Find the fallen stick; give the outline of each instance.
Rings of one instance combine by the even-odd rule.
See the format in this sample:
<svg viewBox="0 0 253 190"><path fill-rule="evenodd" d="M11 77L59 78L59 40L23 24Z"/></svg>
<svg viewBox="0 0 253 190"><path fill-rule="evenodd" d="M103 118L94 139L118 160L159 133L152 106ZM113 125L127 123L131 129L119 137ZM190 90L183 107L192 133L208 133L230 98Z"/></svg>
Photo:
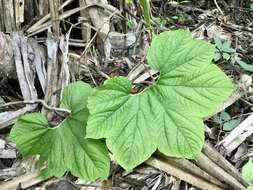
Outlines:
<svg viewBox="0 0 253 190"><path fill-rule="evenodd" d="M211 183L206 181L201 178L194 175L190 173L188 173L183 170L168 163L167 162L166 160L163 160L159 158L151 157L150 159L146 161L146 164L163 171L171 175L183 180L188 183L192 185L201 189L210 190L222 190L223 188L217 186Z"/></svg>
<svg viewBox="0 0 253 190"><path fill-rule="evenodd" d="M161 154L154 156L159 159L160 158L166 160L167 163L179 168L186 172L190 173L203 179L216 185L221 187L225 187L225 185L223 184L218 180L201 169L193 163L188 160L184 159L171 158L166 156L160 155Z"/></svg>
<svg viewBox="0 0 253 190"><path fill-rule="evenodd" d="M217 151L209 144L207 143L205 143L203 148L202 151L204 154L219 166L225 170L225 171L231 175L237 180L245 186L247 186L249 185L242 177L239 171L229 162Z"/></svg>
<svg viewBox="0 0 253 190"><path fill-rule="evenodd" d="M21 188L24 189L25 189L32 186L42 182L47 179L45 179L39 178L37 172L33 172L35 173L31 173L23 175L12 180L4 183L2 184L0 184L0 190L13 190L17 189L18 185L21 184Z"/></svg>
<svg viewBox="0 0 253 190"><path fill-rule="evenodd" d="M0 113L0 129L2 129L15 123L16 120L21 116L28 112L30 112L34 110L34 108L32 107L26 107L28 106L24 107L18 110L14 111L8 111Z"/></svg>
<svg viewBox="0 0 253 190"><path fill-rule="evenodd" d="M50 19L50 15L49 13L43 17L30 27L28 28L26 32L29 33L31 33L37 30L37 28L41 26L43 24L48 20ZM61 11L61 10L75 0L68 0L66 1L59 7L59 11Z"/></svg>
<svg viewBox="0 0 253 190"><path fill-rule="evenodd" d="M239 182L232 176L230 175L220 167L216 164L204 154L202 152L195 161L198 166L214 177L215 177L218 179L222 179L222 181L226 182L232 189L237 190L244 190L247 188Z"/></svg>
<svg viewBox="0 0 253 190"><path fill-rule="evenodd" d="M232 132L221 141L218 144L218 145L221 149L223 151L228 155L232 153L232 151L236 149L240 144L246 140L246 138L253 134L253 114L252 114L249 116L234 129L233 128Z"/></svg>

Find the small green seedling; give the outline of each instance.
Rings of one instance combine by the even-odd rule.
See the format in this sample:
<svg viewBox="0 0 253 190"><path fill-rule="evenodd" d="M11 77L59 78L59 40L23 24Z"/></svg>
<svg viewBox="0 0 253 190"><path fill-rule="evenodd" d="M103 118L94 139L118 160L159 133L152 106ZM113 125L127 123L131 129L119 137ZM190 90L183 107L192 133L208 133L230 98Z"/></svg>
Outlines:
<svg viewBox="0 0 253 190"><path fill-rule="evenodd" d="M228 60L231 58L231 54L235 53L236 51L235 49L231 48L231 42L230 40L226 40L226 41L222 43L220 39L216 37L214 37L214 41L216 46L216 49L214 57L214 61L217 61L223 58L223 59Z"/></svg>
<svg viewBox="0 0 253 190"><path fill-rule="evenodd" d="M235 64L239 65L240 67L246 71L253 72L253 65L248 64L243 61L235 55L236 51L237 50L231 47L231 41L229 40L225 40L227 41L221 42L221 41L218 37L214 37L214 41L216 46L216 50L214 56L214 61L216 62L222 59L223 59L230 62L230 64L234 65Z"/></svg>
<svg viewBox="0 0 253 190"><path fill-rule="evenodd" d="M224 111L212 117L212 121L215 123L220 125L223 126L223 130L226 131L231 131L236 127L239 125L240 121L240 119L232 119L230 115L226 112Z"/></svg>

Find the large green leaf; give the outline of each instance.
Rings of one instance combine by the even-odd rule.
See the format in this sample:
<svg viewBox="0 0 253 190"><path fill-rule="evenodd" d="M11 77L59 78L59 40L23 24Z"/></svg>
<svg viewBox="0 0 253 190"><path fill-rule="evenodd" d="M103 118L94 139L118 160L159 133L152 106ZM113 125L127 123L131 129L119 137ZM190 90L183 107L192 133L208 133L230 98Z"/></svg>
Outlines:
<svg viewBox="0 0 253 190"><path fill-rule="evenodd" d="M86 123L88 115L87 102L87 98L92 92L92 88L88 85L82 82L77 82L65 87L62 102L63 106L71 110L71 114L60 123L57 127L53 128L48 127L48 123L45 117L39 113L34 113L28 114L20 118L15 124L10 135L10 139L14 141L23 156L40 155L39 163L42 164L47 160L47 168L42 171L42 175L46 177L53 176L62 176L66 171L70 171L74 175L89 180L93 180L100 177L105 179L108 175L109 171L109 161L107 149L101 141L92 139L84 139L84 135L86 132Z"/></svg>
<svg viewBox="0 0 253 190"><path fill-rule="evenodd" d="M117 77L107 80L103 86L92 96L88 100L88 106L91 115L88 120L87 129L87 137L97 139L102 138L106 138L107 145L114 155L117 161L126 169L131 169L146 160L156 149L169 156L188 158L193 159L200 153L204 140L204 130L202 118L211 115L217 108L230 94L233 90L233 85L225 74L216 66L210 63L212 59L215 50L214 46L206 42L198 40L193 40L189 31L182 30L165 32L155 37L148 52L148 62L151 67L160 72L160 78L156 83L137 94L131 94L132 85L125 77Z"/></svg>

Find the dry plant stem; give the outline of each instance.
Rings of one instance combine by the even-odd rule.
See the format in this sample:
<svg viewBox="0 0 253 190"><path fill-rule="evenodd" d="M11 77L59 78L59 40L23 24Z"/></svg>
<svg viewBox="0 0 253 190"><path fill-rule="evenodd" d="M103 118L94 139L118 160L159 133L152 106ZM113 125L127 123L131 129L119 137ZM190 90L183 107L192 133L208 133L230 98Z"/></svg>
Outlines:
<svg viewBox="0 0 253 190"><path fill-rule="evenodd" d="M52 26L52 22L50 21L48 21L43 24L39 25L35 28L33 30L29 30L29 32L27 33L29 33L28 37L29 37L44 31L51 27ZM94 5L93 3L93 5L81 7L75 8L71 10L65 12L60 15L59 16L59 20L62 20L82 10L89 8L93 6L100 6L98 5Z"/></svg>
<svg viewBox="0 0 253 190"><path fill-rule="evenodd" d="M67 109L63 108L58 108L47 105L45 101L40 99L35 99L37 100L20 101L5 103L7 104L0 105L0 109L1 108L7 107L20 104L34 104L41 103L46 109L51 110L57 112L62 112L71 113L71 111Z"/></svg>
<svg viewBox="0 0 253 190"><path fill-rule="evenodd" d="M9 33L13 31L16 31L16 23L14 11L15 10L14 7L13 1L10 0L6 1L7 0L3 1L4 0L0 1L0 15L1 19L0 19L2 23L0 24L2 25L1 27L2 31Z"/></svg>
<svg viewBox="0 0 253 190"><path fill-rule="evenodd" d="M146 161L146 164L163 171L171 175L181 179L201 189L210 190L221 190L223 189L198 177L192 174L188 173L185 172L185 171L170 164L168 164L166 160L159 159L157 158L151 157L150 159Z"/></svg>
<svg viewBox="0 0 253 190"><path fill-rule="evenodd" d="M16 178L10 181L4 183L0 185L0 190L13 190L17 189L18 185L21 184L22 189L25 189L32 186L42 182L46 179L39 178L37 172L33 172L35 173L30 173Z"/></svg>
<svg viewBox="0 0 253 190"><path fill-rule="evenodd" d="M67 36L61 36L59 46L62 53L61 65L59 77L58 85L61 90L60 95L60 99L62 99L63 93L65 86L67 86L70 82L70 78L69 63L69 59L68 55L69 51L69 39L72 28L72 26L66 35Z"/></svg>
<svg viewBox="0 0 253 190"><path fill-rule="evenodd" d="M14 60L13 49L11 45L11 40L10 36L5 34L2 32L0 32L0 75L2 76L6 76L9 78L15 78L17 77L16 74Z"/></svg>
<svg viewBox="0 0 253 190"><path fill-rule="evenodd" d="M35 31L37 31L35 30L39 27L49 19L50 19L50 14L48 14L46 15L38 21L33 25L25 32L30 33L31 33ZM68 5L75 0L69 0L65 1L59 8L59 11L63 9L64 7Z"/></svg>
<svg viewBox="0 0 253 190"><path fill-rule="evenodd" d="M223 11L222 11L217 2L217 0L214 0L214 2L219 12L223 15L224 15Z"/></svg>
<svg viewBox="0 0 253 190"><path fill-rule="evenodd" d="M226 23L221 23L221 26L227 27L227 28L239 31L247 31L253 33L253 28L252 27L242 26L234 24Z"/></svg>
<svg viewBox="0 0 253 190"><path fill-rule="evenodd" d="M244 180L243 179L241 175L237 169L229 162L217 151L209 144L207 143L205 143L203 148L202 151L205 155L222 168L229 174L232 176L241 183L245 186L246 186L250 185Z"/></svg>
<svg viewBox="0 0 253 190"><path fill-rule="evenodd" d="M11 167L13 168L9 168L1 169L0 172L0 176L1 180L10 179L10 178L12 179L18 176L22 171L20 170L23 170L17 167ZM1 188L1 184L0 186Z"/></svg>
<svg viewBox="0 0 253 190"><path fill-rule="evenodd" d="M102 4L93 4L89 5L82 7L75 8L65 12L60 15L59 16L59 20L62 20L67 18L72 15L85 9L94 7L98 7L102 9L103 9L107 8ZM29 33L28 37L32 36L46 30L52 26L52 25L51 21L47 21L46 23L40 25L35 28L34 29L33 31L29 31ZM120 12L116 11L115 10L116 14L120 14L118 13Z"/></svg>
<svg viewBox="0 0 253 190"><path fill-rule="evenodd" d="M45 96L45 100L46 104L47 104L54 107L58 107L59 102L59 98L57 97L58 83L59 72L58 55L57 57L58 49L58 38L50 33L47 35L49 35L47 41L48 60L47 63L47 82ZM53 116L53 113L48 111L43 108L42 111L46 116L48 120L51 120Z"/></svg>
<svg viewBox="0 0 253 190"><path fill-rule="evenodd" d="M110 19L108 19L108 15L103 11L96 9L98 8L92 7L88 10L88 11L93 24L95 27L100 29L100 31L99 35L102 40L105 40L106 37L110 31L110 28L109 23ZM91 5L95 3L100 4L108 5L108 4L107 0L85 0L87 5Z"/></svg>
<svg viewBox="0 0 253 190"><path fill-rule="evenodd" d="M25 38L23 34L18 32L14 32L12 35L12 42L11 40L15 62L17 74L22 95L25 101L29 101L35 99L37 99L37 93L34 84L34 80L35 74L32 69L30 65L28 53L28 43L27 38ZM28 111L31 111L36 108L36 104L32 105L26 105L25 107L18 110L17 111L13 111L0 113L0 128L3 128L10 125L14 123L17 118L21 116Z"/></svg>
<svg viewBox="0 0 253 190"><path fill-rule="evenodd" d="M49 11L49 2L47 1L40 1L38 2L38 6L39 14L40 16L47 15Z"/></svg>
<svg viewBox="0 0 253 190"><path fill-rule="evenodd" d="M15 17L16 24L18 29L20 29L21 22L22 24L24 21L24 2L25 4L24 0L20 0L18 1L14 1L15 7L15 15L16 19Z"/></svg>
<svg viewBox="0 0 253 190"><path fill-rule="evenodd" d="M59 17L59 11L58 13L59 5L59 0L50 0L49 2L50 12L52 19L52 25L53 31L55 35L59 36L60 29L59 24L60 24Z"/></svg>
<svg viewBox="0 0 253 190"><path fill-rule="evenodd" d="M210 175L206 172L202 170L194 164L191 162L187 160L183 159L172 158L165 156L157 154L156 157L156 158L160 159L159 158L166 160L167 163L175 166L186 172L190 173L203 179L216 185L222 187L226 187L221 182L212 176Z"/></svg>
<svg viewBox="0 0 253 190"><path fill-rule="evenodd" d="M30 112L34 110L34 108L32 107L26 107L28 106L25 107L15 111L9 111L1 113L0 114L0 129L2 129L15 123L16 120L21 116L28 112Z"/></svg>
<svg viewBox="0 0 253 190"><path fill-rule="evenodd" d="M97 35L102 31L100 30L104 28L102 27L98 29L90 41L88 42L86 47L82 53L80 57L81 57L85 56L92 43L95 39ZM118 12L114 12L108 17L108 21L105 21L104 25L105 24L110 21L110 19Z"/></svg>
<svg viewBox="0 0 253 190"><path fill-rule="evenodd" d="M253 134L253 114L252 114L249 116L241 123L227 136L218 144L224 152L228 155L232 153L232 151L236 149L240 144L246 140L246 138Z"/></svg>
<svg viewBox="0 0 253 190"><path fill-rule="evenodd" d="M222 179L222 181L226 182L232 189L237 190L244 190L246 189L244 185L243 185L239 182L232 176L230 175L221 168L211 160L205 155L202 152L195 161L197 165L202 169L204 170L211 175L217 178L218 179Z"/></svg>
<svg viewBox="0 0 253 190"><path fill-rule="evenodd" d="M18 32L16 32L12 34L12 44L17 74L21 91L24 100L28 100L37 99L37 93L34 84L35 73L33 71L29 63L27 38L25 38L23 34Z"/></svg>
<svg viewBox="0 0 253 190"><path fill-rule="evenodd" d="M87 27L86 27L84 23L88 23L91 24L90 21L89 15L87 11L83 10L81 11L80 12L80 13L83 18L83 22L81 26L82 28L81 27L82 33L82 39L86 42L88 42L90 40L91 36L91 28ZM79 0L80 7L87 6L86 1L84 0Z"/></svg>
<svg viewBox="0 0 253 190"><path fill-rule="evenodd" d="M3 5L1 1L0 2L0 31L4 31L5 29L4 23L5 25L4 20L4 14L3 16L4 10Z"/></svg>

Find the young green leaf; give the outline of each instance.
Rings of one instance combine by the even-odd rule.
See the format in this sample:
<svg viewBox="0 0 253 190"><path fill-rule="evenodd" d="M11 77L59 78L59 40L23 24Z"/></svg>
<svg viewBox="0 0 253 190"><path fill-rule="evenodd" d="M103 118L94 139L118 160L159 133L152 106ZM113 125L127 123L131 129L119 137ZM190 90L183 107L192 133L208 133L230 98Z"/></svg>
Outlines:
<svg viewBox="0 0 253 190"><path fill-rule="evenodd" d="M89 85L82 82L75 82L64 89L62 102L63 106L71 110L71 114L55 128L50 128L46 119L41 113L34 113L28 114L18 119L11 131L10 138L12 140L16 143L18 149L25 157L33 155L40 155L39 163L43 164L46 160L47 164L47 168L43 170L41 174L45 177L56 176L62 176L66 171L70 171L74 175L87 180L94 180L100 177L105 179L108 175L109 171L109 161L107 149L101 141L92 139L85 139L84 135L86 132L86 123L88 115L87 102L88 96L92 93L92 89Z"/></svg>
<svg viewBox="0 0 253 190"><path fill-rule="evenodd" d="M253 65L245 63L245 62L240 60L236 60L235 63L236 63L242 67L245 71L253 72Z"/></svg>
<svg viewBox="0 0 253 190"><path fill-rule="evenodd" d="M217 48L221 51L222 51L222 43L220 39L221 38L215 37L214 36L214 41Z"/></svg>
<svg viewBox="0 0 253 190"><path fill-rule="evenodd" d="M214 57L215 58L213 58L215 62L221 59L222 56L220 52L218 50L216 53L215 51Z"/></svg>
<svg viewBox="0 0 253 190"><path fill-rule="evenodd" d="M240 124L240 119L232 119L232 120L225 122L223 126L223 130L226 131L231 131Z"/></svg>
<svg viewBox="0 0 253 190"><path fill-rule="evenodd" d="M229 40L225 41L222 45L221 51L224 52L230 53L234 53L237 51L235 49L231 48L231 42L232 41Z"/></svg>
<svg viewBox="0 0 253 190"><path fill-rule="evenodd" d="M253 3L251 3L250 6L250 11L253 12Z"/></svg>
<svg viewBox="0 0 253 190"><path fill-rule="evenodd" d="M231 55L227 53L223 53L222 56L225 60L229 60L231 56L229 56Z"/></svg>
<svg viewBox="0 0 253 190"><path fill-rule="evenodd" d="M220 113L220 116L221 120L225 122L231 120L231 117L227 112L223 111Z"/></svg>
<svg viewBox="0 0 253 190"><path fill-rule="evenodd" d="M218 67L211 63L215 49L214 46L206 42L192 39L190 32L185 30L178 30L176 31L164 32L154 38L148 53L148 62L151 68L160 72L160 79L154 84L138 94L131 94L132 86L129 80L123 77L117 77L107 80L103 86L92 96L88 98L88 106L91 115L88 120L87 129L87 137L97 139L102 138L106 138L106 143L118 162L126 169L131 169L149 158L156 149L169 156L193 159L200 153L204 140L204 129L202 118L210 115L215 112L218 106L230 95L234 88L233 85L228 78Z"/></svg>
<svg viewBox="0 0 253 190"><path fill-rule="evenodd" d="M253 182L253 163L251 157L248 162L242 167L242 175L243 179L247 181L248 182Z"/></svg>
<svg viewBox="0 0 253 190"><path fill-rule="evenodd" d="M219 124L221 124L230 120L231 120L231 116L226 112L224 111L220 113L213 116L212 119L213 122Z"/></svg>

